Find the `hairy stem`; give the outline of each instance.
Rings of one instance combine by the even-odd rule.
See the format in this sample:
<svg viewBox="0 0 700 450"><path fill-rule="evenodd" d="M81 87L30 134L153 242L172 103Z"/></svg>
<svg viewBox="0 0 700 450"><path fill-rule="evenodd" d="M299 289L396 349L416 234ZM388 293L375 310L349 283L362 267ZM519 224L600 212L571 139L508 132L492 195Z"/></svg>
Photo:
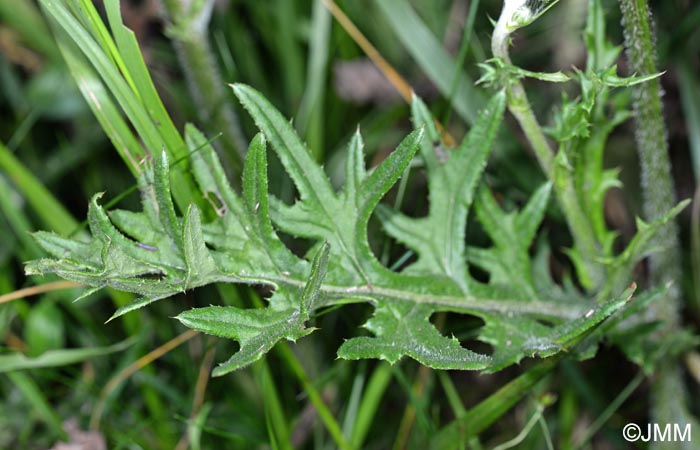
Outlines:
<svg viewBox="0 0 700 450"><path fill-rule="evenodd" d="M600 255L600 244L596 241L593 228L580 203L573 181L573 177L569 176L569 169L564 162L556 158L531 107L522 84L517 78L513 77L506 82L508 109L518 121L536 156L541 167L548 179L552 181L560 206L564 213L576 247L580 252L585 267L586 273L579 273L581 283L588 289L600 288L604 278L603 269L597 260ZM525 2L517 0L506 0L492 37L492 51L494 56L501 59L507 65L511 64L508 48L511 33L514 29L512 21L518 8L524 7Z"/></svg>
<svg viewBox="0 0 700 450"><path fill-rule="evenodd" d="M648 221L662 216L673 206L675 197L668 151L667 133L663 119L662 93L659 78L635 86L634 93L634 111L636 123L636 141L640 161L644 212ZM681 293L678 284L681 278L680 251L677 226L672 220L655 235L654 246L657 250L649 259L649 269L652 282L657 285L672 283L664 302L654 302L652 314L666 325L662 333L672 333L680 324ZM631 71L641 76L656 73L656 54L649 17L650 13L646 0L620 0L625 38L626 51ZM685 392L681 371L677 365L664 363L658 373L652 388L652 413L657 423L679 423L680 418L688 415L682 400ZM654 448L667 448L660 442Z"/></svg>
<svg viewBox="0 0 700 450"><path fill-rule="evenodd" d="M650 221L665 215L674 205L675 197L668 151L667 133L663 118L660 80L657 78L638 85L634 89L634 111L636 123L636 140L641 168L641 177L645 219ZM649 18L650 13L645 0L620 0L620 5L623 15L626 51L630 65L630 70L640 76L656 74L656 56ZM670 222L656 234L654 247L658 249L649 259L650 273L654 284L661 285L680 280L681 273L678 231L674 222ZM658 304L658 317L667 322L670 328L679 322L680 291L677 285L671 288L666 302Z"/></svg>
<svg viewBox="0 0 700 450"><path fill-rule="evenodd" d="M207 30L214 4L214 0L163 0L164 9L172 22L168 32L172 36L178 58L185 74L189 91L195 103L200 119L209 132L221 133L220 144L224 153L221 157L233 172L236 179L241 172L243 159L247 145L236 113L228 101L228 92L208 39Z"/></svg>

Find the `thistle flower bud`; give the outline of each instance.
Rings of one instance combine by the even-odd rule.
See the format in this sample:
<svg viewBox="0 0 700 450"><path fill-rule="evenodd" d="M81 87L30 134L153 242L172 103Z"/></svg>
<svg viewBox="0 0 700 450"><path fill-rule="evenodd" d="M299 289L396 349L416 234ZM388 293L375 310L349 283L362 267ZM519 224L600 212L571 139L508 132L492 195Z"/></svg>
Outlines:
<svg viewBox="0 0 700 450"><path fill-rule="evenodd" d="M497 31L502 31L509 34L515 30L530 23L535 14L531 6L534 6L532 0L505 0L502 11L496 26Z"/></svg>
<svg viewBox="0 0 700 450"><path fill-rule="evenodd" d="M560 0L505 0L503 6L501 13L495 27L492 37L492 47L494 56L500 57L505 54L509 36L512 32L531 23L557 3Z"/></svg>

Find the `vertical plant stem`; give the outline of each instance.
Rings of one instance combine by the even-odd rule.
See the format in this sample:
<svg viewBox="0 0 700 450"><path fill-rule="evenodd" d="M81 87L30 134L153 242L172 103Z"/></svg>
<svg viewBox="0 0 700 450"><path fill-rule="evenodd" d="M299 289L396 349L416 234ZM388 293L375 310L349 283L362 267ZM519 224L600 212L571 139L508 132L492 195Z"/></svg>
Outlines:
<svg viewBox="0 0 700 450"><path fill-rule="evenodd" d="M641 177L645 219L649 221L662 217L674 206L675 197L668 151L667 133L663 119L660 80L657 78L638 85L634 89L634 110L636 125L636 140L641 168ZM657 304L659 318L668 322L669 326L675 325L679 319L678 313L680 297L680 292L677 283L681 277L680 256L677 226L671 222L656 234L654 247L659 249L649 259L651 277L654 284L674 283L665 302ZM656 74L656 55L649 20L649 11L646 0L620 0L625 36L626 53L630 64L630 70L640 76Z"/></svg>
<svg viewBox="0 0 700 450"><path fill-rule="evenodd" d="M185 74L189 91L195 103L200 119L209 132L221 132L222 136L220 141L224 151L223 159L234 172L233 176L237 178L241 171L243 158L247 145L235 111L227 100L230 96L225 89L226 85L217 64L207 35L207 31L214 5L214 0L163 0L164 8L172 22L168 30L173 39L178 58Z"/></svg>
<svg viewBox="0 0 700 450"><path fill-rule="evenodd" d="M644 212L647 220L653 220L663 216L673 205L675 198L668 149L667 134L663 118L660 80L655 79L634 87L634 110L636 125L636 140L640 163ZM649 270L652 282L657 285L672 283L664 302L654 302L652 312L665 326L661 334L673 333L680 325L681 294L679 284L681 278L680 251L677 226L672 220L656 234L653 244L657 250L649 259ZM620 0L627 56L630 64L630 70L641 76L656 73L656 55L650 21L650 12L646 0ZM652 416L656 423L682 423L687 416L686 406L682 400L686 398L680 366L672 361L664 361L659 367L652 389ZM655 443L652 448L679 448L673 444Z"/></svg>
<svg viewBox="0 0 700 450"><path fill-rule="evenodd" d="M552 181L560 206L564 213L576 247L579 251L585 268L585 273L578 273L583 286L590 290L600 286L604 278L602 266L597 260L600 255L600 247L595 238L592 226L581 205L566 161L555 156L531 107L522 83L513 76L506 84L508 108L520 125L528 141L532 147L539 163L547 178ZM509 23L514 12L513 7L514 2L505 0L503 10L492 35L492 51L494 56L501 59L506 65L511 65L508 47L512 30Z"/></svg>

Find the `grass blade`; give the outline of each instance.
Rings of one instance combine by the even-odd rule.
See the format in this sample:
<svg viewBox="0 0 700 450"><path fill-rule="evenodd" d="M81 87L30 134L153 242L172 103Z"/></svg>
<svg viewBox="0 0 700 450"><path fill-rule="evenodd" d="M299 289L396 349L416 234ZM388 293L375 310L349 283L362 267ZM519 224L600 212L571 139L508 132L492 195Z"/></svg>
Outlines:
<svg viewBox="0 0 700 450"><path fill-rule="evenodd" d="M43 222L45 226L59 233L67 235L72 232L78 227L78 223L63 206L42 183L39 179L35 176L0 142L0 167L7 175L26 199Z"/></svg>
<svg viewBox="0 0 700 450"><path fill-rule="evenodd" d="M454 108L463 120L471 124L477 120L477 113L486 103L486 99L482 93L474 88L474 81L462 72L451 57L406 0L376 0L375 4L381 12L385 21L389 24L406 48L426 74L445 97L452 97ZM454 83L456 87L452 93ZM457 81L453 81L457 77Z"/></svg>
<svg viewBox="0 0 700 450"><path fill-rule="evenodd" d="M113 345L104 347L87 347L75 349L65 349L49 350L34 358L29 358L20 353L15 353L7 355L0 355L0 373L4 373L12 371L63 366L77 363L92 358L122 351L132 345L136 341L131 338Z"/></svg>

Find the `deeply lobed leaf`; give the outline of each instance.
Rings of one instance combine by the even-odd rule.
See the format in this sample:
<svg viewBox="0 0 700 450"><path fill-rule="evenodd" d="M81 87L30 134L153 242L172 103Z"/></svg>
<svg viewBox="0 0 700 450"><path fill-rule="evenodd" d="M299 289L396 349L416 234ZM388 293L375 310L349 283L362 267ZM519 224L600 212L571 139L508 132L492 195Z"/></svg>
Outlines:
<svg viewBox="0 0 700 450"><path fill-rule="evenodd" d="M311 322L319 308L350 302L372 302L376 311L365 327L374 335L348 339L337 352L346 359L379 358L394 362L406 355L430 367L445 369L497 370L528 356L548 356L569 347L625 304L628 296L611 295L597 306L595 301L579 296L564 302L551 281L544 288L536 281L542 268L530 260L529 251L549 200L549 185L539 190L521 212L505 214L484 186L477 199L477 215L495 243L493 249L466 249L465 237L467 217L505 109L504 92L494 95L460 146L447 152L435 145L440 136L425 105L417 97L412 105L416 131L405 138L391 155L371 170L365 169L362 139L358 132L350 141L345 186L337 193L290 125L256 90L238 84L233 89L262 131L252 140L244 168L242 196L233 191L212 148L194 127L187 125L185 139L191 149L191 170L203 197L212 205L204 211L192 204L180 218L171 199L167 157L164 153L145 166L140 180L143 208L141 213L117 211L107 215L94 197L89 213L92 238L88 243L37 232L36 239L54 258L29 262L28 273L52 273L99 288L108 286L140 294L140 299L118 310L114 317L184 291L216 282L265 285L275 289L266 309L247 309L213 306L185 311L176 318L190 328L238 341L241 349L215 371L217 376L257 361L281 339L295 340L312 332ZM427 169L430 209L426 217L413 219L378 203L405 171L419 150ZM400 272L393 272L380 264L368 244L367 225L375 211L388 233L416 252L419 260ZM478 316L486 323L477 338L495 347L492 356L463 348L455 337L445 337L430 321L431 315L442 311ZM268 141L296 185L301 197L291 206L268 197L266 145ZM311 262L290 252L277 235L276 229L317 241L315 257ZM467 260L491 273L489 284L480 283L469 274Z"/></svg>

